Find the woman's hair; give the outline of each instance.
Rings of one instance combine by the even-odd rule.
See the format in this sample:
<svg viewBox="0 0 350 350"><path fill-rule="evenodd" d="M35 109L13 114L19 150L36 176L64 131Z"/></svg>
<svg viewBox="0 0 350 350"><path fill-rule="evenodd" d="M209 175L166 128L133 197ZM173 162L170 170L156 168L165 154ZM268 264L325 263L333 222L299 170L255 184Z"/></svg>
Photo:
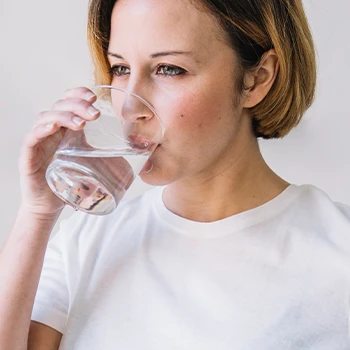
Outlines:
<svg viewBox="0 0 350 350"><path fill-rule="evenodd" d="M279 59L279 71L271 89L263 101L251 109L253 128L255 135L266 139L283 137L294 127L298 124L304 113L313 102L316 84L316 73L315 50L311 33L301 0L192 0L193 2L204 6L216 17L228 36L230 44L237 54L242 73L238 84L242 94L247 89L244 85L244 73L258 67L264 52L274 48ZM107 56L111 26L111 16L116 0L90 0L88 26L88 36L89 44L95 69L95 79L97 84L111 84L111 78Z"/></svg>

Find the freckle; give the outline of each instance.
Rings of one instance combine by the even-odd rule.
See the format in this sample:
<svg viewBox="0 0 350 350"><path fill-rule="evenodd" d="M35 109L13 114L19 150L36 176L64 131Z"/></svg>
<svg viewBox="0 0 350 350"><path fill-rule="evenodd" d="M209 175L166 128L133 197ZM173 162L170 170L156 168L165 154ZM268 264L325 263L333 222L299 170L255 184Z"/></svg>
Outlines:
<svg viewBox="0 0 350 350"><path fill-rule="evenodd" d="M198 127L202 127L203 124L201 122L198 126Z"/></svg>

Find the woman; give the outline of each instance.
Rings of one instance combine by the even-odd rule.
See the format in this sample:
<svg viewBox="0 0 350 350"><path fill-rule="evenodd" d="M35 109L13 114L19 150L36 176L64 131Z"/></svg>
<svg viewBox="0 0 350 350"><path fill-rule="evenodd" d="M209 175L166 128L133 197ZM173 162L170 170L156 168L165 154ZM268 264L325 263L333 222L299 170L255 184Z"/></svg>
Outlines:
<svg viewBox="0 0 350 350"><path fill-rule="evenodd" d="M313 100L315 84L315 58L312 40L301 2L282 0L179 1L167 0L91 0L89 16L89 37L96 70L96 82L121 86L143 97L151 103L162 117L166 130L164 139L151 158L152 170L141 175L145 182L159 186L140 197L120 205L114 213L106 217L95 217L78 213L64 223L47 248L50 232L64 205L49 191L44 178L45 170L66 128L80 130L86 123L99 117L92 105L96 97L86 88L71 89L49 111L41 113L24 143L20 161L23 200L15 226L1 254L0 349L262 349L349 349L350 247L350 208L334 203L321 191L311 186L290 185L271 170L264 161L259 150L257 137L275 138L284 136L296 125Z"/></svg>

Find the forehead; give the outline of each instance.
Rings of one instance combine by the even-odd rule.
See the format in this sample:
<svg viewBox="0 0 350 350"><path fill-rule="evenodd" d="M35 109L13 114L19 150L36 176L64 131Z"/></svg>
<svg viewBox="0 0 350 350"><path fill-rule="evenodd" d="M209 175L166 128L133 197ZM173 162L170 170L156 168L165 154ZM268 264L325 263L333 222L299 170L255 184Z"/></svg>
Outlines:
<svg viewBox="0 0 350 350"><path fill-rule="evenodd" d="M128 47L135 48L139 45L146 46L148 50L152 51L173 48L179 45L184 49L202 48L203 49L216 48L216 44L224 44L225 40L225 34L218 22L209 12L200 7L193 4L193 1L185 0L118 0L115 5L113 10L111 22L110 50L124 48Z"/></svg>

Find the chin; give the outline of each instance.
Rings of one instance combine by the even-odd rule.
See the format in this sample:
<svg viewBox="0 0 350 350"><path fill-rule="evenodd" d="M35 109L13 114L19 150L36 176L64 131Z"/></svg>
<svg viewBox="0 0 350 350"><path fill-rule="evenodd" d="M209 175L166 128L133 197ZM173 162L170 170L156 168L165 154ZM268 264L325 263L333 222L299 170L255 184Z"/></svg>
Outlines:
<svg viewBox="0 0 350 350"><path fill-rule="evenodd" d="M156 186L164 186L169 184L173 182L169 177L169 174L167 177L160 169L154 168L148 172L142 173L139 175L143 182L144 182L149 185Z"/></svg>

